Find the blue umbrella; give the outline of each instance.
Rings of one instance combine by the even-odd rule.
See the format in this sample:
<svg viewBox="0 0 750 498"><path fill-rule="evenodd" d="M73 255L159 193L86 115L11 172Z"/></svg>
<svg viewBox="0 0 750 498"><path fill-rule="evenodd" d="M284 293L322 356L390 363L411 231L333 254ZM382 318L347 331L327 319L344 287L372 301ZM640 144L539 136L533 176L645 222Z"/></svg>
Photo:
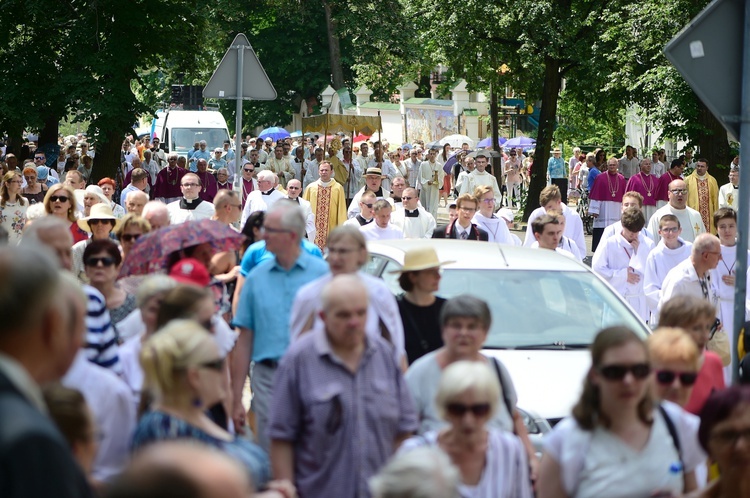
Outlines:
<svg viewBox="0 0 750 498"><path fill-rule="evenodd" d="M487 137L479 142L477 145L477 148L488 148L492 146L492 137ZM499 137L498 140L498 144L501 145L505 144L507 141L507 139L503 137Z"/></svg>
<svg viewBox="0 0 750 498"><path fill-rule="evenodd" d="M275 141L289 137L290 137L290 133L286 130L282 128L278 127L271 127L264 130L259 134L259 138L265 139L267 138L271 138Z"/></svg>
<svg viewBox="0 0 750 498"><path fill-rule="evenodd" d="M402 149L409 150L412 148L412 145L407 143L401 146Z"/></svg>
<svg viewBox="0 0 750 498"><path fill-rule="evenodd" d="M505 141L504 147L528 147L536 144L536 140L528 137L517 137L509 139L506 143Z"/></svg>

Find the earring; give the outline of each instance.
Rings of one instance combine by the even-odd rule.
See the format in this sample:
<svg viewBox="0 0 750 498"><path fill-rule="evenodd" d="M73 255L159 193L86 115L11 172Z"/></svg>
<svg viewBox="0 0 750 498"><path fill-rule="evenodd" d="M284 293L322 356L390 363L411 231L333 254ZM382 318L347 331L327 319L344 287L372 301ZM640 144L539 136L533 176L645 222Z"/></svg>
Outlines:
<svg viewBox="0 0 750 498"><path fill-rule="evenodd" d="M195 396L192 401L192 405L197 408L200 408L202 405L202 400L199 398L201 397Z"/></svg>

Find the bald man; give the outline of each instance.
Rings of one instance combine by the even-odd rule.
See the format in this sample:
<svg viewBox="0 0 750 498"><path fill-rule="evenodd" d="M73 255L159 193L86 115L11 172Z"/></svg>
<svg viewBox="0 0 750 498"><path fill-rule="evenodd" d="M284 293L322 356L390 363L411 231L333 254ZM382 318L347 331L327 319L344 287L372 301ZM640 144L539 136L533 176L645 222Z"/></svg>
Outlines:
<svg viewBox="0 0 750 498"><path fill-rule="evenodd" d="M648 224L648 230L650 234L655 234L659 233L659 222L662 216L669 214L675 215L678 219L682 230L681 235L684 240L690 242L694 242L699 234L706 233L706 229L701 216L699 212L687 206L688 193L688 189L685 181L680 178L669 183L668 188L668 203L656 211L651 217Z"/></svg>

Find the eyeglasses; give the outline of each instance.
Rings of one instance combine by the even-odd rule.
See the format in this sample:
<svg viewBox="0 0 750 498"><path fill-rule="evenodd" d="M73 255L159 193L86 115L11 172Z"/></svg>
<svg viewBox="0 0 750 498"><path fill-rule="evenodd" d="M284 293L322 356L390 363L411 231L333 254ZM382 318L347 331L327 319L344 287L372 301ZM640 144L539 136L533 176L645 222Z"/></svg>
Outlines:
<svg viewBox="0 0 750 498"><path fill-rule="evenodd" d="M222 357L222 359L218 359L213 361L206 362L198 365L199 368L205 368L214 370L218 371L222 371L225 365L225 361Z"/></svg>
<svg viewBox="0 0 750 498"><path fill-rule="evenodd" d="M120 238L121 241L126 242L132 242L137 240L141 235L142 234L123 234Z"/></svg>
<svg viewBox="0 0 750 498"><path fill-rule="evenodd" d="M710 438L716 442L721 445L730 445L734 446L740 438L750 441L750 428L746 428L746 429L738 431L732 430L726 430L712 434L711 434Z"/></svg>
<svg viewBox="0 0 750 498"><path fill-rule="evenodd" d="M608 380L620 381L624 379L628 372L632 373L634 378L640 380L644 379L649 376L651 369L647 363L637 363L639 364L627 365L618 365L614 364L600 367L598 370L603 377Z"/></svg>
<svg viewBox="0 0 750 498"><path fill-rule="evenodd" d="M108 224L114 224L114 221L109 219L92 219L88 220L88 225Z"/></svg>
<svg viewBox="0 0 750 498"><path fill-rule="evenodd" d="M489 198L487 199L483 199L480 201L486 204L493 204L497 201L493 198Z"/></svg>
<svg viewBox="0 0 750 498"><path fill-rule="evenodd" d="M288 229L278 228L264 226L260 228L261 233L266 233L264 232L273 233L291 233L292 231Z"/></svg>
<svg viewBox="0 0 750 498"><path fill-rule="evenodd" d="M375 204L369 203L362 203L362 205L368 207L366 208L372 209L374 205Z"/></svg>
<svg viewBox="0 0 750 498"><path fill-rule="evenodd" d="M65 203L65 202L69 201L69 197L65 196L51 196L50 198L50 202L54 203L55 202Z"/></svg>
<svg viewBox="0 0 750 498"><path fill-rule="evenodd" d="M677 372L669 370L660 370L655 373L656 380L659 384L666 385L670 385L674 383L675 378L679 378L681 385L687 387L695 384L697 377L697 372Z"/></svg>
<svg viewBox="0 0 750 498"><path fill-rule="evenodd" d="M254 172L254 169L250 169L244 168L243 169L244 172L248 172L250 173Z"/></svg>
<svg viewBox="0 0 750 498"><path fill-rule="evenodd" d="M169 162L175 162L178 160L176 159L168 159Z"/></svg>
<svg viewBox="0 0 750 498"><path fill-rule="evenodd" d="M689 190L685 189L674 189L669 191L672 193L678 195L683 194L687 194Z"/></svg>
<svg viewBox="0 0 750 498"><path fill-rule="evenodd" d="M676 233L681 229L678 227L666 227L658 229L660 232L669 233Z"/></svg>
<svg viewBox="0 0 750 498"><path fill-rule="evenodd" d="M115 263L115 259L111 257L107 256L105 257L93 257L89 258L85 261L85 265L93 267L97 266L101 263L105 267L113 266Z"/></svg>
<svg viewBox="0 0 750 498"><path fill-rule="evenodd" d="M188 187L190 188L199 187L200 185L196 183L186 183L181 185L183 186L181 187Z"/></svg>
<svg viewBox="0 0 750 498"><path fill-rule="evenodd" d="M459 207L459 210L467 212L475 212L476 210L476 208L474 207Z"/></svg>
<svg viewBox="0 0 750 498"><path fill-rule="evenodd" d="M476 417L482 417L489 414L491 407L490 403L484 403L469 405L458 403L448 403L446 406L446 412L450 415L458 417L462 417L469 411Z"/></svg>

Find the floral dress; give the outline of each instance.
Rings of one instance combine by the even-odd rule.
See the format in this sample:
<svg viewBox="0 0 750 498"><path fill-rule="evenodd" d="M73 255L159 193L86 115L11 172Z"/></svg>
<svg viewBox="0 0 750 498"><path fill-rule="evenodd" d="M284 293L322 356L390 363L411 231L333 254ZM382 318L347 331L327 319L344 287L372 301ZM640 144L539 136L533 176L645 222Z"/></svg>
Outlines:
<svg viewBox="0 0 750 498"><path fill-rule="evenodd" d="M20 241L26 221L26 212L28 207L28 203L23 204L19 201L14 203L6 202L4 207L0 205L0 225L8 234L8 240L11 245L16 244Z"/></svg>

